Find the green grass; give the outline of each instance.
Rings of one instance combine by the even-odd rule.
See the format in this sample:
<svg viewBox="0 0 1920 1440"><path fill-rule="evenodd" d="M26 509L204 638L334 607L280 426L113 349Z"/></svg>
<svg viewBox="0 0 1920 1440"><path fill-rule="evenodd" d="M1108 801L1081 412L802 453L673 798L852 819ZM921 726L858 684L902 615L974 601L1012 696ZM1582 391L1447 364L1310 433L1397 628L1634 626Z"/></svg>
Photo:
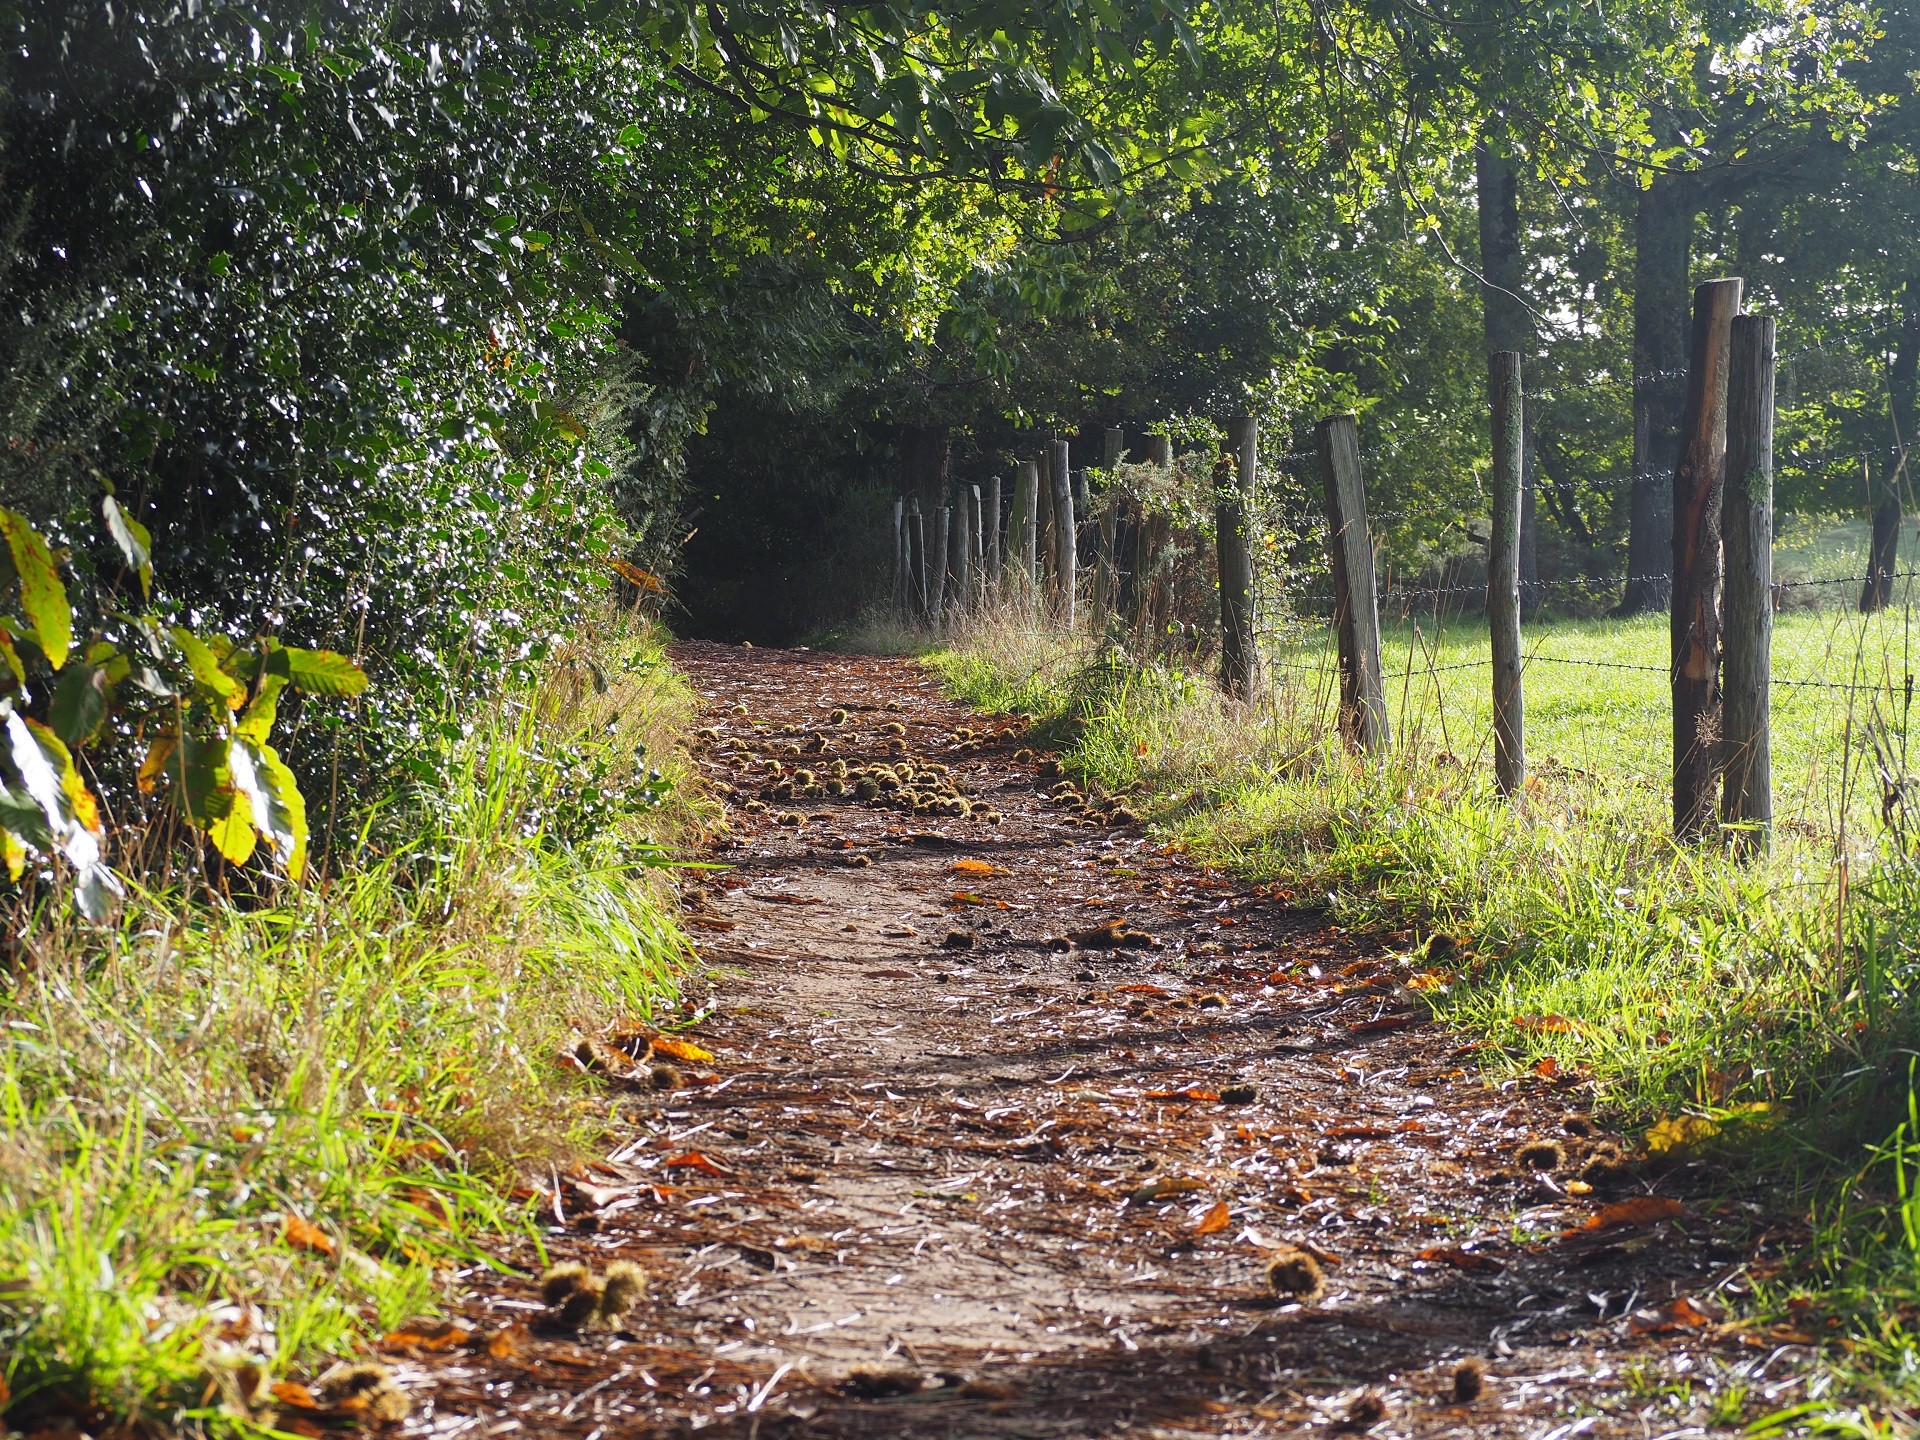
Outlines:
<svg viewBox="0 0 1920 1440"><path fill-rule="evenodd" d="M983 622L930 660L956 694L981 707L1030 713L1091 790L1130 794L1168 839L1348 924L1385 931L1446 1021L1492 1042L1483 1056L1496 1079L1552 1060L1589 1078L1602 1107L1630 1126L1690 1114L1702 1148L1740 1162L1788 1208L1816 1208L1822 1239L1763 1294L1770 1305L1811 1287L1872 1367L1854 1380L1911 1398L1920 1392L1911 1317L1920 1313L1920 1206L1902 1200L1895 1178L1920 1182L1920 1151L1890 1152L1886 1139L1908 1115L1910 1057L1920 1046L1920 866L1909 838L1881 822L1881 788L1865 771L1866 696L1784 689L1774 712L1780 839L1769 857L1743 865L1718 846L1675 846L1666 783L1670 743L1663 674L1540 664L1553 656L1663 667L1667 644L1664 620L1533 626L1527 684L1529 752L1537 779L1513 802L1494 793L1487 741L1490 675L1483 640L1470 625L1394 629L1387 645L1396 746L1381 758L1355 756L1333 735L1324 633L1298 632L1274 659L1311 668L1274 671L1281 682L1258 708L1224 703L1206 678L1127 663L1027 628ZM1818 612L1779 616L1776 675L1850 683L1905 679L1908 637L1903 619Z"/></svg>
<svg viewBox="0 0 1920 1440"><path fill-rule="evenodd" d="M258 1415L245 1399L262 1381L308 1372L442 1300L453 1264L490 1263L490 1241L533 1227L514 1185L571 1156L606 1124L606 1105L553 1063L569 1036L660 1013L687 952L653 843L683 836L697 820L685 794L647 811L608 811L615 822L578 847L551 838L588 776L605 783L604 756L668 755L693 706L651 633L614 626L575 647L536 693L507 696L460 749L449 791L408 811L412 841L400 853L362 854L329 880L251 910L178 895L136 895L119 927L105 934L44 914L0 1014L0 1355L15 1422L50 1413L221 1433L251 1429ZM325 1233L333 1253L288 1243L288 1215Z"/></svg>

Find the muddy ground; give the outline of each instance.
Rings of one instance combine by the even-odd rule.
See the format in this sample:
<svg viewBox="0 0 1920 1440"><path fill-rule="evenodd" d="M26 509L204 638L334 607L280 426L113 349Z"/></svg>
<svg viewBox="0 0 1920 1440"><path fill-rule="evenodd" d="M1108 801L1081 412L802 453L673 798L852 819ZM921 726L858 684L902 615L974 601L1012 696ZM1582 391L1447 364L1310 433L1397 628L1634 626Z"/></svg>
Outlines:
<svg viewBox="0 0 1920 1440"><path fill-rule="evenodd" d="M1805 1336L1721 1324L1769 1235L1757 1206L1709 1175L1639 1161L1591 1115L1580 1076L1554 1073L1490 1082L1473 1048L1431 1021L1420 988L1446 982L1448 948L1419 936L1359 936L1168 853L1123 809L1055 800L1058 778L1015 721L967 715L913 662L689 644L675 654L709 702L701 761L730 796L732 835L693 889L693 921L710 974L650 1060L608 1036L581 1057L612 1077L625 1138L601 1162L556 1179L545 1243L553 1258L644 1266L651 1295L612 1328L563 1330L540 1301L533 1247L503 1257L520 1273L473 1272L460 1335L396 1335L389 1347L417 1435L963 1437L1224 1436L1368 1430L1382 1436L1676 1437L1740 1423L1800 1400ZM878 786L872 766L906 763L921 814ZM1281 1257L1282 1279L1320 1293L1277 1293L1266 1272Z"/></svg>

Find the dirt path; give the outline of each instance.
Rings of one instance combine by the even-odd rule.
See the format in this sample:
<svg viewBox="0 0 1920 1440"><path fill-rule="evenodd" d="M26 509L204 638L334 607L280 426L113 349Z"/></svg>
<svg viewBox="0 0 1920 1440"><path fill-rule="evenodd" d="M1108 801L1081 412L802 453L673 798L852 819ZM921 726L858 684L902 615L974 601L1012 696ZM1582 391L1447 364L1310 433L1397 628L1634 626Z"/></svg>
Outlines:
<svg viewBox="0 0 1920 1440"><path fill-rule="evenodd" d="M1380 1435L1694 1435L1744 1385L1749 1417L1795 1400L1782 1346L1711 1345L1704 1322L1756 1243L1746 1206L1609 1156L1572 1080L1547 1076L1494 1088L1416 1004L1409 961L1160 852L1137 826L1089 821L1049 799L1051 779L1009 722L967 716L912 663L688 644L676 656L711 701L705 764L735 795L736 838L694 918L717 976L682 1038L713 1053L674 1063L680 1088L623 1090L632 1140L558 1188L547 1248L597 1267L624 1256L649 1270L653 1294L618 1330L567 1334L546 1324L531 1275L475 1276L468 1323L499 1352L395 1343L417 1434L1045 1437L1259 1435L1377 1424ZM910 813L853 795L749 798L804 769L824 785L846 767L942 764L977 814ZM1288 1246L1305 1246L1326 1287L1311 1304L1274 1295L1265 1267ZM1486 1362L1484 1393L1455 1404L1455 1368L1469 1356Z"/></svg>

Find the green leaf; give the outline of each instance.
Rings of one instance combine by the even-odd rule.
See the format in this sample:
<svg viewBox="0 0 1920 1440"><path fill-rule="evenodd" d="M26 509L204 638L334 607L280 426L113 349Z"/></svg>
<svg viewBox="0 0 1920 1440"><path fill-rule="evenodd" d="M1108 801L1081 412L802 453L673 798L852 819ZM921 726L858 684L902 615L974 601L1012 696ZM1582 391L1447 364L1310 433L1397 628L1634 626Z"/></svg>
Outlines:
<svg viewBox="0 0 1920 1440"><path fill-rule="evenodd" d="M171 632L176 643L186 658L197 682L228 709L238 709L245 700L245 688L222 669L219 657L210 645L184 627L174 626Z"/></svg>
<svg viewBox="0 0 1920 1440"><path fill-rule="evenodd" d="M25 683L25 669L9 629L0 624L0 664L4 664L16 687L23 687Z"/></svg>
<svg viewBox="0 0 1920 1440"><path fill-rule="evenodd" d="M347 698L357 695L367 687L368 677L364 670L345 657L331 651L287 647L275 651L268 659L268 673L284 675L295 688L317 695Z"/></svg>
<svg viewBox="0 0 1920 1440"><path fill-rule="evenodd" d="M103 497L102 506L108 530L129 566L139 578L144 596L150 599L152 575L151 556L151 536L146 527L126 513L111 494Z"/></svg>
<svg viewBox="0 0 1920 1440"><path fill-rule="evenodd" d="M0 507L0 533L4 533L13 563L21 582L22 610L53 670L63 667L72 638L72 617L66 594L47 543L19 513Z"/></svg>
<svg viewBox="0 0 1920 1440"><path fill-rule="evenodd" d="M92 664L77 661L65 669L55 687L47 718L50 727L69 748L83 746L94 736L107 713L109 697L107 670Z"/></svg>
<svg viewBox="0 0 1920 1440"><path fill-rule="evenodd" d="M236 788L248 805L254 826L267 836L281 860L289 878L297 882L304 872L309 836L305 802L292 773L271 747L241 736L232 743L229 760Z"/></svg>
<svg viewBox="0 0 1920 1440"><path fill-rule="evenodd" d="M288 682L284 676L269 674L262 679L259 692L243 713L237 728L237 734L258 744L266 741L277 718L277 697Z"/></svg>

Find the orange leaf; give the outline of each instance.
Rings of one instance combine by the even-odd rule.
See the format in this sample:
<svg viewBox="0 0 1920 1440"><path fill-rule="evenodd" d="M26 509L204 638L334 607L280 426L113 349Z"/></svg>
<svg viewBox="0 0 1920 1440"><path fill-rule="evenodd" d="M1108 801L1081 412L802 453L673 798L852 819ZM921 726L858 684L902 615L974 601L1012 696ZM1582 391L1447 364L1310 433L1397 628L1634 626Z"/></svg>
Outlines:
<svg viewBox="0 0 1920 1440"><path fill-rule="evenodd" d="M1433 970L1417 973L1407 982L1410 989L1421 991L1441 989L1454 982L1457 977L1444 971Z"/></svg>
<svg viewBox="0 0 1920 1440"><path fill-rule="evenodd" d="M1152 1100L1172 1100L1206 1102L1216 1102L1219 1098L1219 1093L1194 1086L1176 1090L1147 1091L1143 1097Z"/></svg>
<svg viewBox="0 0 1920 1440"><path fill-rule="evenodd" d="M605 562L613 572L643 591L654 593L664 593L666 587L659 577L648 571L623 559L609 557Z"/></svg>
<svg viewBox="0 0 1920 1440"><path fill-rule="evenodd" d="M1489 1272L1498 1272L1504 1268L1499 1262L1491 1257L1457 1247L1435 1246L1419 1251L1417 1258L1423 1262L1440 1263L1462 1269Z"/></svg>
<svg viewBox="0 0 1920 1440"><path fill-rule="evenodd" d="M1559 1072L1558 1060L1553 1056L1549 1055L1542 1058L1533 1068L1534 1073L1539 1076L1549 1078L1557 1076Z"/></svg>
<svg viewBox="0 0 1920 1440"><path fill-rule="evenodd" d="M1628 1226L1644 1226L1685 1215L1685 1205L1672 1197L1638 1196L1604 1206L1581 1225L1564 1233L1569 1236Z"/></svg>
<svg viewBox="0 0 1920 1440"><path fill-rule="evenodd" d="M1196 1236L1205 1236L1218 1233L1228 1228L1231 1223L1230 1209L1224 1201L1215 1203L1195 1225L1193 1232Z"/></svg>
<svg viewBox="0 0 1920 1440"><path fill-rule="evenodd" d="M666 1036L656 1036L652 1042L652 1050L679 1060L691 1063L710 1062L716 1058L713 1053L693 1043Z"/></svg>
<svg viewBox="0 0 1920 1440"><path fill-rule="evenodd" d="M973 892L957 891L952 895L950 904L965 906L987 906L996 904L996 901Z"/></svg>
<svg viewBox="0 0 1920 1440"><path fill-rule="evenodd" d="M410 1346L421 1350L439 1352L466 1345L473 1337L472 1332L451 1322L416 1321L404 1328L387 1334L382 1339L381 1344L389 1347Z"/></svg>
<svg viewBox="0 0 1920 1440"><path fill-rule="evenodd" d="M281 1403L295 1409L314 1410L320 1408L319 1402L308 1388L295 1382L282 1381L270 1386L270 1394Z"/></svg>
<svg viewBox="0 0 1920 1440"><path fill-rule="evenodd" d="M1124 994L1165 995L1169 993L1165 988L1150 984L1142 983L1117 986L1113 993Z"/></svg>
<svg viewBox="0 0 1920 1440"><path fill-rule="evenodd" d="M289 1212L283 1220L282 1239L291 1247L331 1257L337 1252L337 1242L331 1235L297 1214Z"/></svg>
<svg viewBox="0 0 1920 1440"><path fill-rule="evenodd" d="M1668 1333L1681 1329L1703 1327L1712 1323L1712 1318L1685 1296L1679 1296L1658 1310L1638 1312L1629 1320L1629 1332L1633 1334Z"/></svg>
<svg viewBox="0 0 1920 1440"><path fill-rule="evenodd" d="M511 1359L519 1352L522 1342L529 1333L524 1325L513 1325L496 1332L486 1339L485 1348L490 1357L497 1359Z"/></svg>
<svg viewBox="0 0 1920 1440"><path fill-rule="evenodd" d="M1515 1028L1531 1033L1565 1034L1586 1028L1579 1023L1557 1014L1515 1016L1511 1023Z"/></svg>
<svg viewBox="0 0 1920 1440"><path fill-rule="evenodd" d="M971 858L962 858L953 862L950 868L957 873L980 876L1004 875L1009 873L1006 869L996 866L989 862Z"/></svg>
<svg viewBox="0 0 1920 1440"><path fill-rule="evenodd" d="M663 1163L663 1167L668 1169L683 1168L697 1169L717 1176L727 1176L732 1172L696 1150L690 1150L666 1159Z"/></svg>

